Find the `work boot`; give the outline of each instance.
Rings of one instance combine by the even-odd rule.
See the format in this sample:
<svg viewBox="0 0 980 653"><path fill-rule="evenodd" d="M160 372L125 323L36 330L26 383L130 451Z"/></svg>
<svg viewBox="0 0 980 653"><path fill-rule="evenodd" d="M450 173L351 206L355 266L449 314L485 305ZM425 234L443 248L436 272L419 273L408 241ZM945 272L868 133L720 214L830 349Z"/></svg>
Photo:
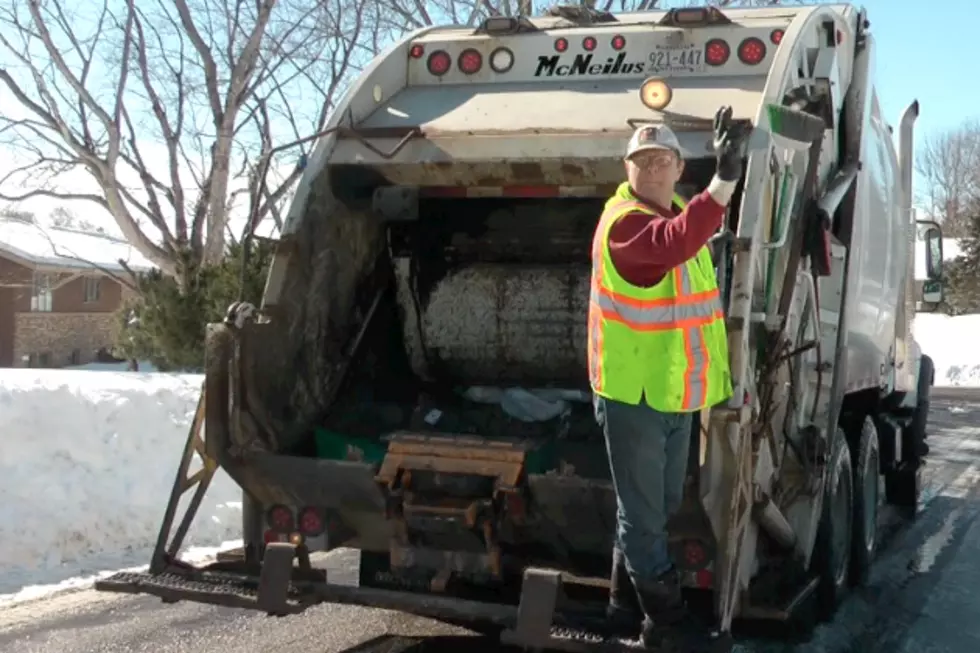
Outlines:
<svg viewBox="0 0 980 653"><path fill-rule="evenodd" d="M613 558L610 582L609 602L606 613L610 630L615 634L633 637L640 628L643 616L634 586L628 572L624 553L617 548L613 552Z"/></svg>
<svg viewBox="0 0 980 653"><path fill-rule="evenodd" d="M689 611L682 597L679 578L676 570L671 570L660 577L656 582L645 584L637 588L641 607L645 615L641 629L641 642L644 648L661 653L730 653L733 647L733 641L728 633L717 633L707 624L703 623Z"/></svg>

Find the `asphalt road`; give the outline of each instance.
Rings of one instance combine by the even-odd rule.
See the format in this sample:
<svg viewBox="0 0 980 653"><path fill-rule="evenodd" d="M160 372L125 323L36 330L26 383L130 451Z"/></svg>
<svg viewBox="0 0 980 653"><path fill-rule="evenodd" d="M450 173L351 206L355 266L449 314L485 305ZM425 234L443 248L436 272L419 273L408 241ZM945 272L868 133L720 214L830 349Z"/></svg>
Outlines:
<svg viewBox="0 0 980 653"><path fill-rule="evenodd" d="M851 594L832 623L821 625L808 642L792 644L769 640L750 639L741 641L738 648L746 653L960 653L980 650L980 479L980 390L935 390L929 442L932 448L923 510L915 521L889 532L868 586ZM153 598L106 594L85 590L0 609L0 651L7 653L245 653L275 651L301 651L305 653L451 653L466 649L470 653L499 650L485 641L439 623L388 612L354 607L325 605L293 617L279 618L193 604L166 605ZM344 552L332 559L332 574L351 574L353 556Z"/></svg>

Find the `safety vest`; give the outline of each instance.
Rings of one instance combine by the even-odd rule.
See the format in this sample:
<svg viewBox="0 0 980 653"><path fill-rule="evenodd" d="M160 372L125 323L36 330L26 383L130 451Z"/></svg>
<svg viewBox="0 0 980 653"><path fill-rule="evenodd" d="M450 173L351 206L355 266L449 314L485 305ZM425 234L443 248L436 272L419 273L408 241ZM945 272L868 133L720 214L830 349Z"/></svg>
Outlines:
<svg viewBox="0 0 980 653"><path fill-rule="evenodd" d="M682 265L675 267L657 284L648 288L634 286L619 275L609 254L608 235L613 224L628 213L640 211L654 216L657 212L635 199L625 182L606 205L595 232L592 251L592 277L588 327L590 380L594 392L599 396L637 406L643 398L655 410L670 413L694 412L723 401L732 396L726 330L711 254L706 246ZM685 201L675 194L674 201L684 208Z"/></svg>

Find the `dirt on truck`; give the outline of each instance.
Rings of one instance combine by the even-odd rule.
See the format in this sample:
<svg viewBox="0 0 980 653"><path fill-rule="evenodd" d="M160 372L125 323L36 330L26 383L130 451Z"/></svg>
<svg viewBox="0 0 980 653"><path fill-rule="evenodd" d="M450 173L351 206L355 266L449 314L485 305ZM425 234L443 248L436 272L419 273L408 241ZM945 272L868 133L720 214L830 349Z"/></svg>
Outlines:
<svg viewBox="0 0 980 653"><path fill-rule="evenodd" d="M689 602L723 632L739 617L788 621L814 607L830 616L850 583L863 582L874 559L879 509L886 502L915 512L933 366L910 335L915 298L911 250L920 225L929 246L927 306L942 299L942 242L938 224L917 225L911 211L913 102L900 120L897 147L873 86L874 40L866 13L850 5L751 9L694 8L615 15L583 7L559 7L544 17L490 17L477 27L428 27L405 37L367 67L332 115L331 132L319 140L291 207L260 307L233 305L225 322L208 327L205 387L148 573L118 575L98 583L99 588L289 614L326 600L394 609L462 624L523 646L575 650L616 643L602 631L617 510L602 434L595 420L588 380L586 331L592 236L604 203L623 179L623 147L638 123L667 124L677 134L686 164L680 192L689 198L706 186L714 171L711 119L719 106L730 105L736 119L752 127L743 174L722 231L712 241L728 334L734 396L695 419L684 503L667 528ZM221 467L243 488L243 550L204 568L178 561L180 542L216 468ZM341 546L361 549L359 587L333 584L315 555ZM177 506L190 491L195 493L183 518ZM190 468L195 453L206 462L201 472Z"/></svg>

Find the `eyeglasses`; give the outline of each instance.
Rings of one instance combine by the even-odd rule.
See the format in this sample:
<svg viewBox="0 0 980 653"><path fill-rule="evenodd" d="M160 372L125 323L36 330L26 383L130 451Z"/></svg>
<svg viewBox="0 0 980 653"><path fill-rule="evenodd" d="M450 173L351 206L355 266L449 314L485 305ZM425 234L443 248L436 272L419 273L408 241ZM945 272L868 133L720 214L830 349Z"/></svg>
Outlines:
<svg viewBox="0 0 980 653"><path fill-rule="evenodd" d="M639 168L646 170L656 168L662 168L672 166L677 160L677 156L670 152L657 153L647 152L641 152L630 158L631 162Z"/></svg>

